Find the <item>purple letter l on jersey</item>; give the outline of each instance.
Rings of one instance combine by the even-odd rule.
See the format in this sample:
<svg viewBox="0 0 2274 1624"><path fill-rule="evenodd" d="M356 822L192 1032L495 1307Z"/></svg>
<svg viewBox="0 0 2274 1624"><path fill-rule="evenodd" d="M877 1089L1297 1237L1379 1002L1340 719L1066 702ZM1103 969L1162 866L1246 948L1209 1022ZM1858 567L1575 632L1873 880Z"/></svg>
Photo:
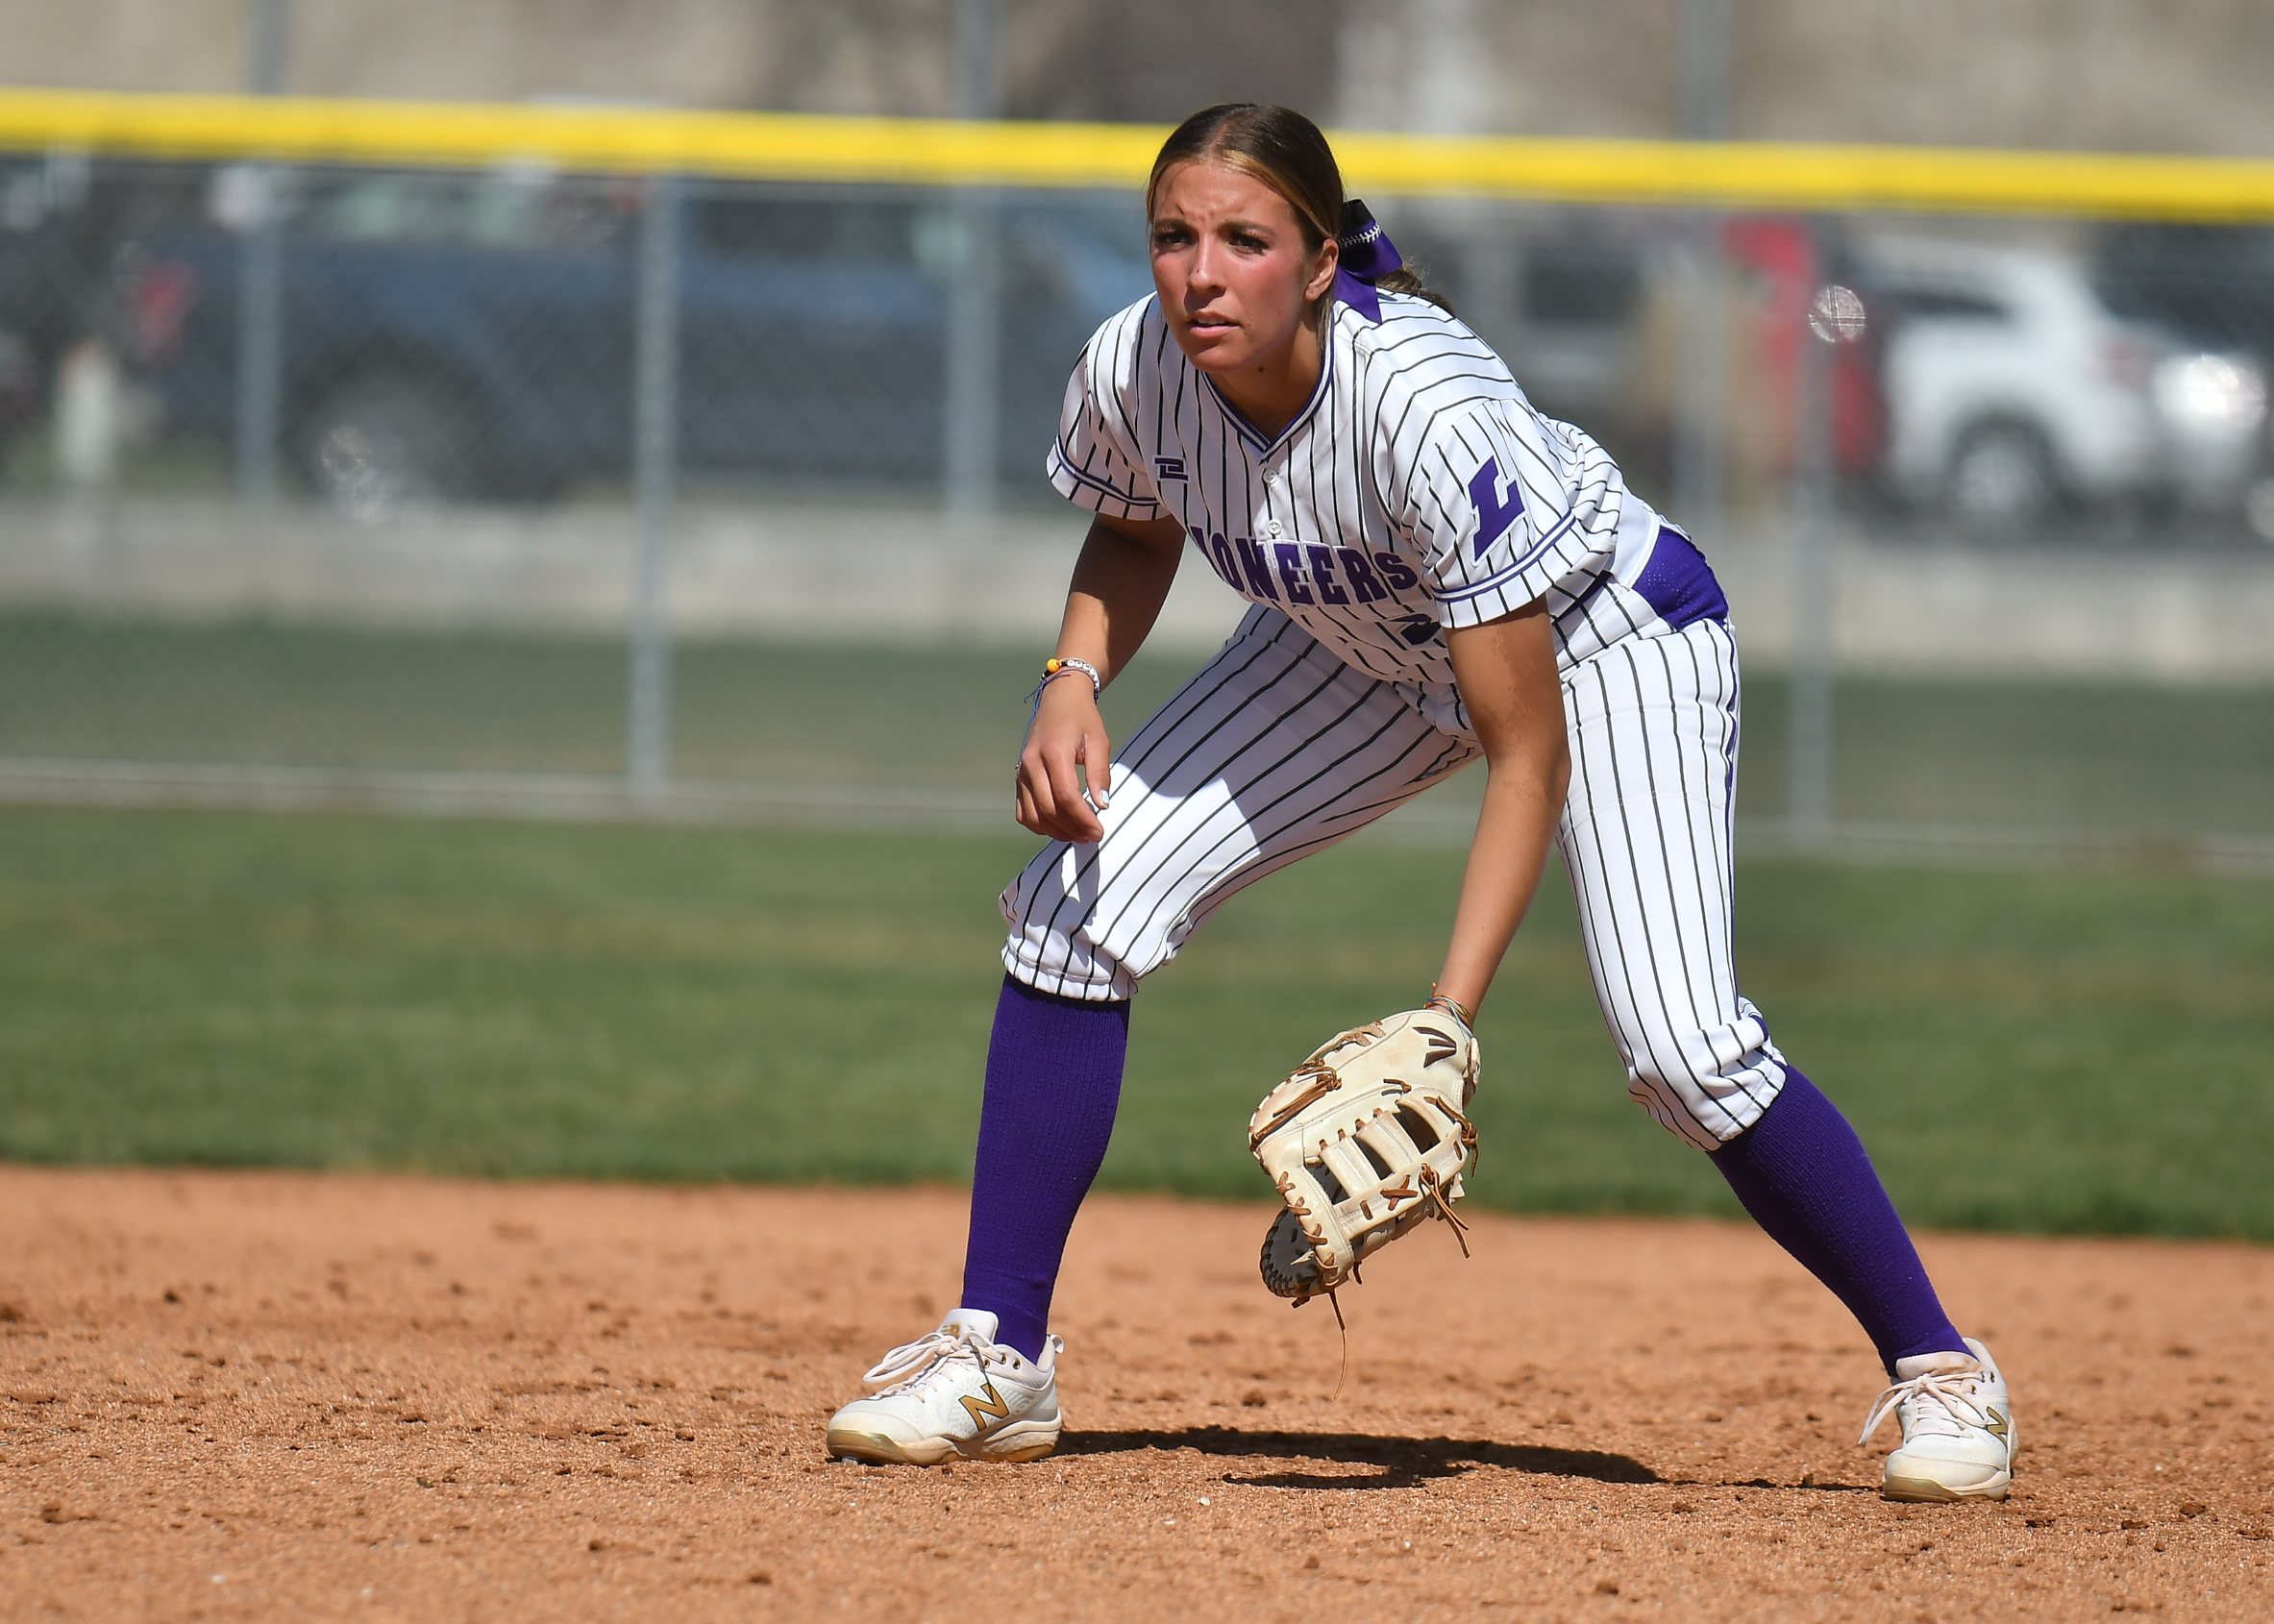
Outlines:
<svg viewBox="0 0 2274 1624"><path fill-rule="evenodd" d="M1504 504L1499 492L1500 476L1495 457L1488 457L1470 481L1468 487L1478 515L1478 528L1474 544L1474 556L1480 558L1523 510L1520 488L1513 480L1509 480Z"/></svg>

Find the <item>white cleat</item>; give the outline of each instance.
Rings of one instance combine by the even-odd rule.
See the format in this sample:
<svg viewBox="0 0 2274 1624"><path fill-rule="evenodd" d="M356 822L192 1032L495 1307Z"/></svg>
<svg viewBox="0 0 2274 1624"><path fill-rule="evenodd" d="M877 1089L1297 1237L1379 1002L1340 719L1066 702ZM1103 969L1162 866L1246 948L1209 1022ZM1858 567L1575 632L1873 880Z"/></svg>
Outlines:
<svg viewBox="0 0 2274 1624"><path fill-rule="evenodd" d="M1056 1358L1064 1343L1054 1335L1048 1338L1040 1361L1029 1361L1017 1350L993 1340L1000 1321L994 1313L959 1307L932 1334L890 1352L863 1380L880 1391L844 1406L830 1420L826 1438L828 1455L877 1464L934 1464L958 1459L1021 1463L1046 1457L1055 1449L1062 1424L1054 1379Z"/></svg>
<svg viewBox="0 0 2274 1624"><path fill-rule="evenodd" d="M2005 1499L2009 1493L2016 1437L2007 1385L1984 1343L1965 1338L1972 1357L1953 1352L1924 1355L1898 1361L1895 1383L1883 1393L1868 1415L1859 1443L1866 1443L1891 1412L1898 1420L1902 1442L1886 1462L1882 1497L1895 1501L1946 1502Z"/></svg>

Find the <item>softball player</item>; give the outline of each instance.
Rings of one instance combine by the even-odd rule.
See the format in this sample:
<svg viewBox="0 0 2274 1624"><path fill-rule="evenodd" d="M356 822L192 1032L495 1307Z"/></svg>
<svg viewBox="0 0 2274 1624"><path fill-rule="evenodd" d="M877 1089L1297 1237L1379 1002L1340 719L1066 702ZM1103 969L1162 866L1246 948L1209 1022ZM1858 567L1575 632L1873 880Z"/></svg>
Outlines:
<svg viewBox="0 0 2274 1624"><path fill-rule="evenodd" d="M1700 552L1627 489L1610 457L1582 431L1538 415L1496 356L1415 281L1360 205L1346 205L1332 151L1300 113L1241 103L1196 113L1163 146L1147 195L1156 294L1102 326L1076 364L1048 470L1058 491L1095 513L1016 777L1018 820L1051 841L1002 896L1009 932L981 1115L962 1304L936 1331L888 1354L828 1427L831 1454L877 1462L1038 1459L1061 1428L1048 1312L1067 1233L1104 1155L1119 1097L1130 1001L1138 985L1241 887L1338 841L1481 758L1487 786L1433 1006L1466 1022L1483 997L1555 845L1571 878L1594 986L1640 1105L1714 1160L1752 1217L1857 1315L1893 1382L1868 1420L1897 1415L1903 1442L1886 1464L1885 1493L1908 1499L2003 1498L2014 1441L2004 1382L1986 1349L1952 1327L1856 1136L1834 1107L1781 1053L1733 972L1731 817L1738 740L1738 667L1724 599ZM1220 653L1112 756L1095 697L1142 644L1186 548L1253 606Z"/></svg>

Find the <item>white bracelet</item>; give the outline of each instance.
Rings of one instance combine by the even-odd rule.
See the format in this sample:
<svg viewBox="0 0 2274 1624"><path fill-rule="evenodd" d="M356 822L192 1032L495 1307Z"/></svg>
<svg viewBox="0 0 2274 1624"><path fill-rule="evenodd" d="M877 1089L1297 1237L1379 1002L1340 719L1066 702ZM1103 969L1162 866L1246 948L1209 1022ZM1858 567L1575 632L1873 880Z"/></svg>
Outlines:
<svg viewBox="0 0 2274 1624"><path fill-rule="evenodd" d="M1102 677L1098 669L1090 663L1077 658L1061 658L1054 657L1046 661L1043 676L1036 694L1051 680L1068 671L1075 671L1087 676L1092 682L1094 698L1102 692Z"/></svg>

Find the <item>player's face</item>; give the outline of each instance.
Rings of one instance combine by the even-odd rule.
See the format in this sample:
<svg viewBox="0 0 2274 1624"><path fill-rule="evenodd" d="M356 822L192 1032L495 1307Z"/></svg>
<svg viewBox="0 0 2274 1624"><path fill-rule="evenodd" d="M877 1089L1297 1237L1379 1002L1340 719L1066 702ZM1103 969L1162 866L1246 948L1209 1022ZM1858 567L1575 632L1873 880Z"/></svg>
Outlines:
<svg viewBox="0 0 2274 1624"><path fill-rule="evenodd" d="M1157 191L1150 230L1152 269L1163 313L1178 345L1198 369L1222 377L1281 362L1307 328L1307 308L1332 282L1337 251L1331 240L1310 253L1291 204L1269 185L1248 173L1211 162L1192 160L1168 172Z"/></svg>

